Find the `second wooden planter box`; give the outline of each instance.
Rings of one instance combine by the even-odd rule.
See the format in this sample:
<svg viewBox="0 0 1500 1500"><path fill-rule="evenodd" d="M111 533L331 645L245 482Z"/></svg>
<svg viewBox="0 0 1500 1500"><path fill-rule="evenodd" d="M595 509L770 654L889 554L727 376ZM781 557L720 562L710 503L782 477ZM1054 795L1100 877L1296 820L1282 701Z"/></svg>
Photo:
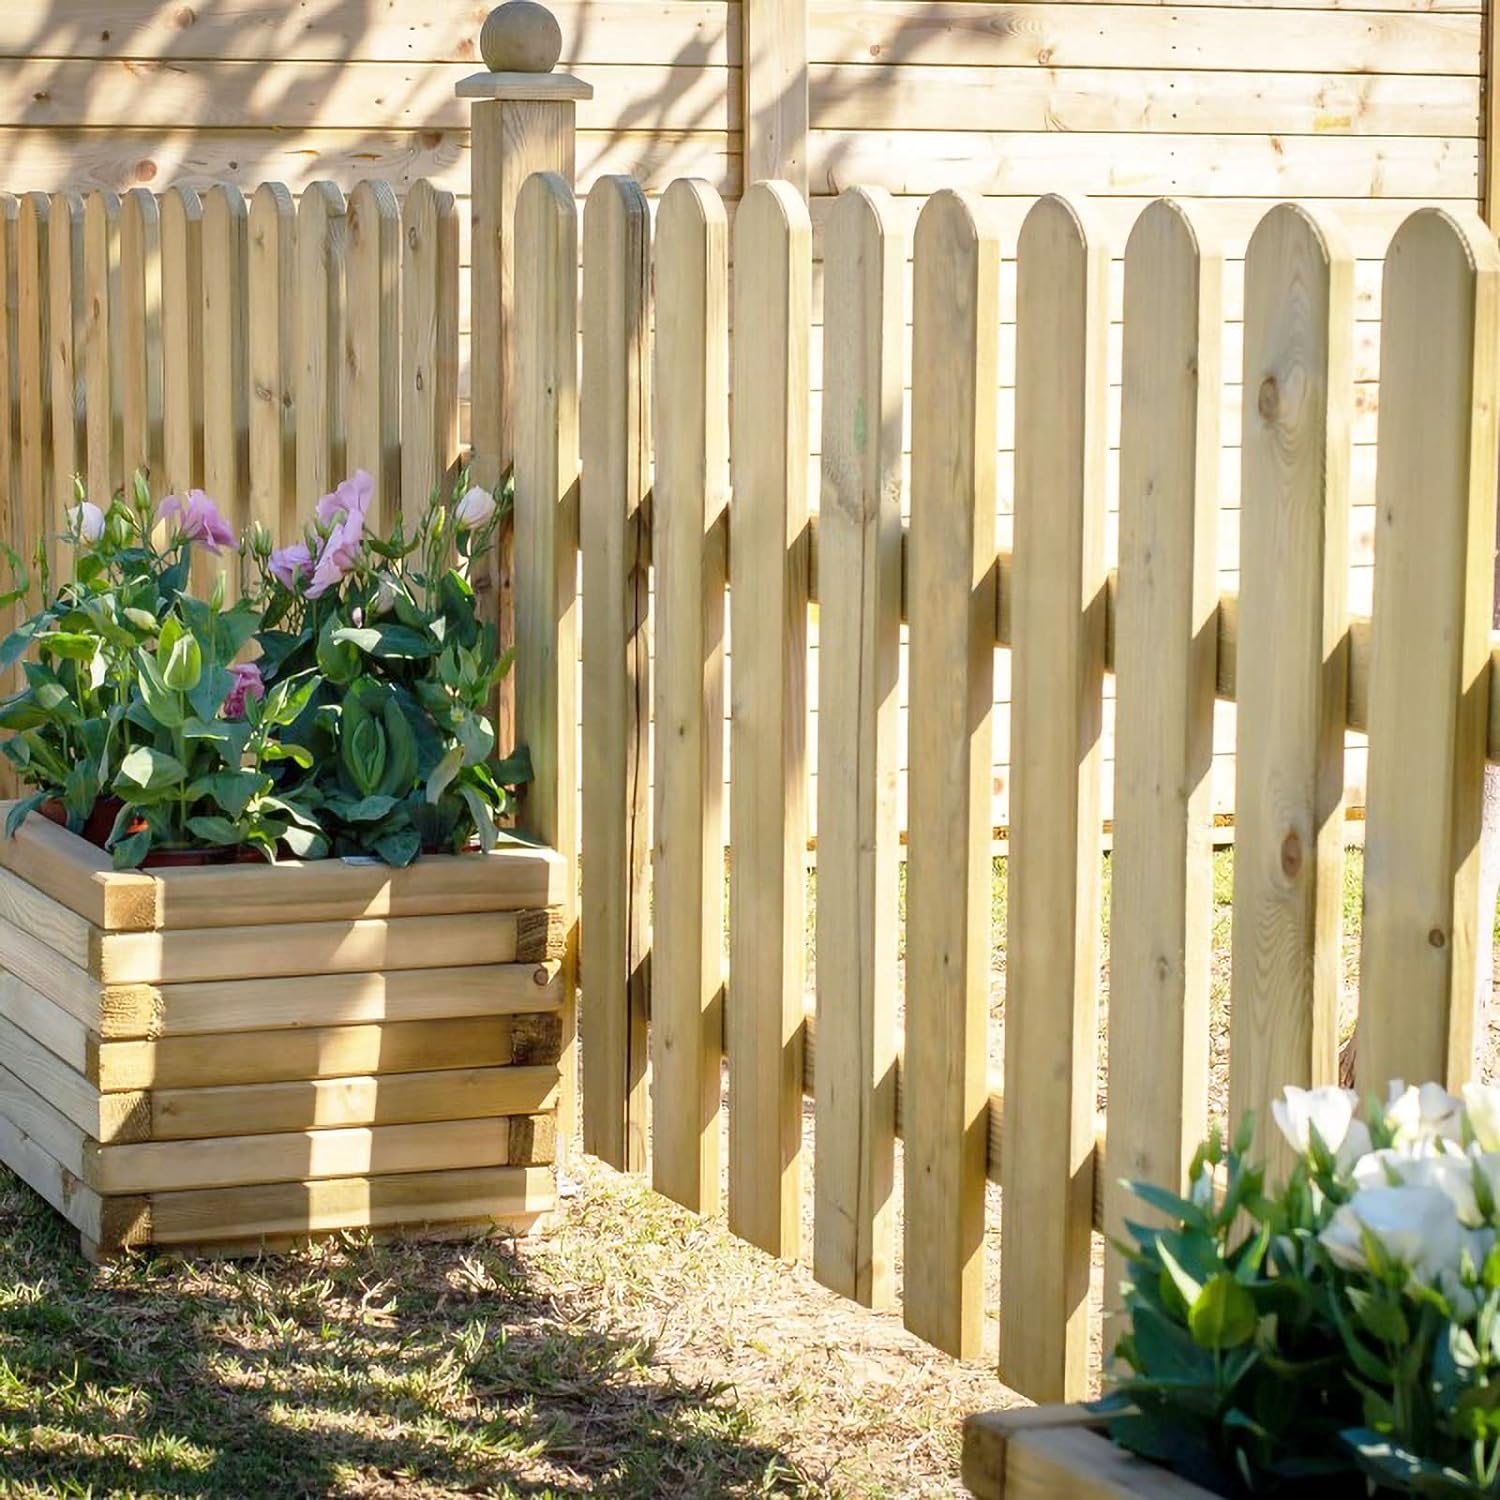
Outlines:
<svg viewBox="0 0 1500 1500"><path fill-rule="evenodd" d="M1144 1500L1222 1500L1213 1493L1115 1446L1104 1433L1104 1420L1082 1406L1042 1406L978 1414L964 1421L963 1483L978 1500Z"/></svg>
<svg viewBox="0 0 1500 1500"><path fill-rule="evenodd" d="M96 847L33 815L14 840L0 836L0 1159L77 1227L91 1256L145 1244L247 1250L342 1228L409 1229L529 1228L554 1206L553 1163L561 1039L564 861L544 849L427 858L404 870L334 861L117 873Z"/></svg>

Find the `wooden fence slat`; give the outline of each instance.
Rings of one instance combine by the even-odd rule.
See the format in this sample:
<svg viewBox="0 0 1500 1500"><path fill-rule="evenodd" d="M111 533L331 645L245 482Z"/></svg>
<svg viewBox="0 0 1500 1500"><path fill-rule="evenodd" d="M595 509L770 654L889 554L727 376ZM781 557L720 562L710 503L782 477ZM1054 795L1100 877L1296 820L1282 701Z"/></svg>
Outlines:
<svg viewBox="0 0 1500 1500"><path fill-rule="evenodd" d="M1122 1178L1180 1187L1206 1126L1212 897L1211 782L1216 675L1217 557L1223 258L1182 204L1161 200L1142 213L1125 251L1119 578L1115 631L1116 711L1110 967L1108 1132L1111 1164L1104 1190L1107 1235L1123 1236L1125 1217L1140 1221L1148 1211L1119 1184ZM1116 1312L1123 1261L1107 1243L1104 1300L1106 1315ZM1107 1358L1114 1344L1112 1321L1104 1338Z"/></svg>
<svg viewBox="0 0 1500 1500"><path fill-rule="evenodd" d="M153 493L163 493L163 331L162 327L161 220L157 198L145 188L135 188L122 195L119 223L120 267L119 331L119 386L121 417L121 474L127 489L138 470L150 475Z"/></svg>
<svg viewBox="0 0 1500 1500"><path fill-rule="evenodd" d="M1012 718L1002 1222L1001 1366L1004 1380L1038 1401L1075 1399L1087 1387L1100 890L1099 807L1105 631L1104 476L1107 454L1108 247L1077 205L1049 196L1038 201L1023 223L1018 249L1016 510L1013 579Z"/></svg>
<svg viewBox="0 0 1500 1500"><path fill-rule="evenodd" d="M740 201L734 228L734 390L731 451L735 542L730 554L731 600L742 601L731 683L731 775L730 980L725 1029L730 1062L729 1223L732 1232L776 1256L796 1258L800 1232L807 765L806 741L808 381L811 275L811 225L805 203L790 184L773 181L752 186Z"/></svg>
<svg viewBox="0 0 1500 1500"><path fill-rule="evenodd" d="M85 474L87 495L95 503L105 507L122 484L121 450L116 420L122 393L115 379L113 346L118 340L120 311L119 226L120 201L114 193L96 189L84 201L83 234L83 280L78 289L83 334L79 357L84 393L84 424L87 442Z"/></svg>
<svg viewBox="0 0 1500 1500"><path fill-rule="evenodd" d="M649 863L650 588L646 498L650 483L650 212L644 192L628 177L603 177L591 189L584 212L583 241L581 440L581 523L584 597L591 603L583 618L582 755L583 832L581 933L587 946L582 997L588 1045L583 1051L583 1148L621 1170L644 1171L648 1144Z"/></svg>
<svg viewBox="0 0 1500 1500"><path fill-rule="evenodd" d="M297 245L297 297L300 349L296 395L297 423L297 492L304 507L328 492L346 476L346 447L342 366L346 310L344 265L347 246L347 209L342 191L328 181L310 183L299 201Z"/></svg>
<svg viewBox="0 0 1500 1500"><path fill-rule="evenodd" d="M248 524L248 447L249 443L246 262L248 217L245 199L237 187L220 184L210 189L204 200L203 235L203 268L204 488L237 536ZM201 578L225 571L230 600L238 593L238 570L228 553L217 560L200 547L195 554L194 565Z"/></svg>
<svg viewBox="0 0 1500 1500"><path fill-rule="evenodd" d="M202 201L193 188L177 187L161 196L162 340L164 491L181 495L203 480Z"/></svg>
<svg viewBox="0 0 1500 1500"><path fill-rule="evenodd" d="M525 826L569 861L563 906L568 944L561 977L563 991L558 1130L560 1158L576 1117L576 881L578 838L578 474L578 217L571 187L558 173L539 173L528 179L517 202L517 252L516 531L518 561L516 695L519 742L529 745L534 773L521 818Z"/></svg>
<svg viewBox="0 0 1500 1500"><path fill-rule="evenodd" d="M52 472L43 521L50 534L62 530L67 512L76 502L76 480L82 471L85 452L81 358L84 346L83 301L83 199L77 192L66 190L52 194L48 241L49 363L50 367Z"/></svg>
<svg viewBox="0 0 1500 1500"><path fill-rule="evenodd" d="M1272 208L1250 239L1246 259L1244 366L1246 401L1243 419L1237 676L1236 809L1232 953L1230 1125L1256 1111L1258 1150L1276 1177L1290 1170L1295 1158L1270 1119L1270 1102L1287 1083L1306 1088L1336 1082L1338 1009L1342 980L1341 916L1344 827L1344 724L1347 689L1346 609L1350 435L1353 417L1353 262L1337 226L1291 204Z"/></svg>
<svg viewBox="0 0 1500 1500"><path fill-rule="evenodd" d="M50 481L51 413L50 307L49 286L51 203L45 194L30 191L20 199L17 226L17 274L16 359L18 395L19 499L13 520L18 523L17 546L29 568L41 546L49 559L54 555L47 494Z"/></svg>
<svg viewBox="0 0 1500 1500"><path fill-rule="evenodd" d="M712 1215L719 1207L724 913L723 751L726 559L724 518L728 487L728 228L725 207L708 183L683 178L669 187L658 207L655 244L654 473L651 547L655 576L653 895L651 1057L653 1100L652 1172L654 1188L689 1208Z"/></svg>
<svg viewBox="0 0 1500 1500"><path fill-rule="evenodd" d="M19 531L24 502L20 485L19 374L17 366L18 342L18 302L17 271L19 200L10 193L0 192L0 540L24 558L26 550ZM24 616L30 601L22 600L0 612L0 639L7 635ZM0 765L0 794L7 798L17 795L18 780L8 760ZM0 671L0 697L14 691L21 673L18 664Z"/></svg>
<svg viewBox="0 0 1500 1500"><path fill-rule="evenodd" d="M820 1282L869 1306L888 1306L894 1295L895 1227L894 1157L899 835L897 801L902 540L902 477L906 238L894 223L894 204L882 190L846 189L829 219L825 256L824 391L820 515L817 977L817 1032L814 1268Z"/></svg>
<svg viewBox="0 0 1500 1500"><path fill-rule="evenodd" d="M919 769L909 782L904 1134L904 1314L907 1328L958 1358L977 1357L982 1335L984 1186L986 1154L986 1045L991 931L991 727L994 686L992 609L982 602L995 559L995 416L1000 248L982 205L972 197L944 190L923 206L914 235L913 311L912 532L909 556L909 763Z"/></svg>
<svg viewBox="0 0 1500 1500"><path fill-rule="evenodd" d="M255 190L250 203L247 247L248 345L248 520L265 526L278 547L289 544L299 528L296 482L297 289L296 212L290 192L282 183L264 183Z"/></svg>
<svg viewBox="0 0 1500 1500"><path fill-rule="evenodd" d="M394 520L398 508L400 475L400 291L400 207L388 181L363 181L354 188L349 198L347 220L348 239L345 392L349 471L364 470L376 480L370 514L377 530L384 533Z"/></svg>
<svg viewBox="0 0 1500 1500"><path fill-rule="evenodd" d="M415 526L458 455L459 270L458 219L454 196L423 179L414 184L404 203L404 246L401 266L403 371L400 396L401 500L408 527Z"/></svg>
<svg viewBox="0 0 1500 1500"><path fill-rule="evenodd" d="M1489 678L1496 456L1496 377L1500 362L1500 257L1493 237L1472 212L1421 209L1404 222L1390 245L1384 272L1376 532L1363 929L1357 1075L1361 1089L1381 1088L1387 1078L1466 1080L1473 1067L1476 944L1489 941L1493 915L1478 910L1480 839Z"/></svg>

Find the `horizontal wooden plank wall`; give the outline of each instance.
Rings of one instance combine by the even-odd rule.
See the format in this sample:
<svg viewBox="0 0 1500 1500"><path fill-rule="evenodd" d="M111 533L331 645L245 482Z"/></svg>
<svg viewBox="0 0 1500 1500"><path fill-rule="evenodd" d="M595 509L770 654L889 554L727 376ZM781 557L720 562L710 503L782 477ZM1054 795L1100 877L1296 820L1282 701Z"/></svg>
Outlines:
<svg viewBox="0 0 1500 1500"><path fill-rule="evenodd" d="M1135 215L1158 194L1201 200L1227 238L1224 432L1231 443L1239 429L1241 254L1257 219L1280 196L1306 198L1342 219L1356 255L1355 450L1351 477L1350 608L1370 609L1379 261L1398 222L1423 200L1473 206L1481 192L1485 52L1481 0L1361 0L1348 8L1316 0L1159 5L931 0L808 0L806 33L807 133L803 157L814 229L813 319L822 325L822 240L835 193L854 180L891 191L896 218L909 236L923 195L941 186L969 187L995 199L1003 254L999 490L1001 545L1010 545L1015 240L1026 208L1039 192L1091 193L1115 257L1110 305L1119 309L1120 255ZM294 196L319 179L350 191L360 178L387 178L401 197L423 176L456 195L460 264L470 263L468 103L454 98L454 83L476 68L480 4L435 11L425 0L327 0L316 20L289 24L281 7L259 0L228 15L145 0L10 0L0 27L0 182L11 191L161 188L282 180ZM609 172L634 175L653 199L677 176L704 177L735 209L749 162L772 160L746 128L748 16L736 0L557 0L564 64L595 89L578 107L578 193ZM1219 585L1237 586L1239 453L1224 453ZM995 823L1008 818L1008 691L1002 678L996 725ZM460 436L467 441L470 311L465 273L460 312ZM1212 777L1215 810L1232 803L1232 759L1221 752ZM821 432L821 337L812 338L813 449ZM1111 451L1118 445L1119 323L1111 348ZM1352 746L1345 768L1356 801L1363 783L1363 749ZM1107 555L1115 553L1115 462L1111 461ZM816 649L809 684L816 755ZM1106 771L1103 813L1112 814L1111 778ZM1233 710L1221 706L1221 748Z"/></svg>

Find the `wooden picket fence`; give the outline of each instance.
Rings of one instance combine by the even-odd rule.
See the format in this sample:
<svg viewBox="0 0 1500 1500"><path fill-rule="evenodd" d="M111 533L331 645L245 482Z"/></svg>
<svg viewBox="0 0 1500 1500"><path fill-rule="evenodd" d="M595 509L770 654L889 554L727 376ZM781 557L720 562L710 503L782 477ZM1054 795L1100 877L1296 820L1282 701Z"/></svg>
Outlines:
<svg viewBox="0 0 1500 1500"><path fill-rule="evenodd" d="M286 541L307 518L299 510L359 467L375 476L380 519L392 520L403 504L423 506L459 454L459 226L453 194L418 181L400 204L390 184L366 181L347 196L331 182L312 182L296 202L282 183L264 183L248 199L233 185L193 189L0 194L0 285L7 314L0 328L0 475L12 512L0 518L0 534L24 554L61 527L78 476L92 499L103 504L141 468L157 496L203 486L238 530L257 520Z"/></svg>
<svg viewBox="0 0 1500 1500"><path fill-rule="evenodd" d="M903 368L905 242L883 193L845 191L826 232L821 495L808 513L811 230L803 200L781 183L751 187L735 214L731 412L727 213L706 184L674 182L652 220L635 182L599 181L584 209L580 299L576 203L561 177L536 175L521 190L516 230L518 621L549 667L522 673L520 707L552 787L573 787L581 724L584 1147L699 1212L715 1211L726 1176L730 1228L777 1256L799 1255L806 1093L815 1098L813 1270L827 1286L879 1307L901 1292L908 1327L961 1357L982 1347L987 1179L1001 1185L1001 1374L1037 1400L1076 1396L1088 1385L1091 1231L1121 1225L1124 1176L1177 1184L1206 1125L1211 922L1210 768L1215 697L1238 702L1230 1111L1260 1110L1280 1086L1334 1081L1340 987L1344 727L1368 730L1370 753L1358 1058L1361 1088L1392 1077L1461 1079L1471 1068L1482 772L1500 742L1490 671L1500 253L1477 217L1421 209L1395 235L1384 272L1374 619L1348 619L1345 604L1354 268L1337 226L1291 204L1269 210L1246 257L1241 593L1220 597L1216 581L1223 261L1207 231L1184 206L1163 200L1142 213L1126 246L1118 572L1105 561L1108 252L1084 205L1043 197L1026 217L1018 248L1014 551L995 544L1000 246L979 200L941 192L922 208L913 239L912 367ZM992 711L997 648L1009 651L1014 710L1003 1082L990 1076ZM1107 672L1117 674L1107 1122L1096 1123L1102 696ZM806 973L808 614L818 617L816 973ZM898 782L903 624L909 676L905 982L901 983ZM726 593L734 608L729 793L724 807ZM561 849L577 845L576 802L566 795L547 813ZM903 519L903 385L911 384L909 522ZM731 852L725 969L724 848ZM727 1052L727 1163L720 1159Z"/></svg>

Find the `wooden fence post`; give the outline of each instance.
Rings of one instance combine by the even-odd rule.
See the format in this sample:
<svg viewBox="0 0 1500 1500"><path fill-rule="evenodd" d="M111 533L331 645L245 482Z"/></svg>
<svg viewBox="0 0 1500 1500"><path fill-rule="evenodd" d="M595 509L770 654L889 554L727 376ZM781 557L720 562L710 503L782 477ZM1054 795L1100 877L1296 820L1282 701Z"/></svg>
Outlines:
<svg viewBox="0 0 1500 1500"><path fill-rule="evenodd" d="M648 1090L650 786L649 758L651 626L647 498L651 472L650 419L650 210L644 193L631 177L602 177L589 194L584 214L581 509L584 596L593 602L583 619L583 848L581 938L587 944L581 1000L588 1043L583 1053L583 1148L621 1170L645 1170L648 1138Z"/></svg>
<svg viewBox="0 0 1500 1500"><path fill-rule="evenodd" d="M994 678L993 592L984 587L995 567L996 435L1000 247L978 200L945 190L923 206L914 237L912 463L912 531L908 569L910 743L906 1046L904 1084L904 1290L906 1327L959 1359L978 1357L983 1329L983 1226L987 1137L986 1048L991 931L991 808Z"/></svg>
<svg viewBox="0 0 1500 1500"><path fill-rule="evenodd" d="M169 189L161 198L161 234L163 438L164 473L161 491L182 494L202 480L203 450L202 327L202 202L195 189L185 187Z"/></svg>
<svg viewBox="0 0 1500 1500"><path fill-rule="evenodd" d="M772 1254L795 1260L800 1236L806 868L806 671L809 562L807 551L808 408L812 230L806 204L788 183L756 184L742 197L735 224L734 357L731 458L734 498L731 504L731 771L730 977L725 1029L730 1066L729 1223L733 1232Z"/></svg>
<svg viewBox="0 0 1500 1500"><path fill-rule="evenodd" d="M1278 205L1265 216L1249 241L1245 265L1240 597L1238 614L1236 787L1229 1129L1255 1111L1258 1150L1276 1181L1293 1166L1293 1155L1271 1122L1269 1104L1284 1086L1312 1087L1336 1082L1338 1007L1342 985L1343 753L1347 694L1346 599L1350 440L1353 418L1353 261L1335 225L1318 223L1299 205Z"/></svg>
<svg viewBox="0 0 1500 1500"><path fill-rule="evenodd" d="M902 548L903 351L906 238L894 223L894 204L883 191L850 188L840 196L829 222L825 263L824 382L819 597L820 700L818 758L817 1038L814 1269L820 1282L867 1305L884 1307L894 1296L895 1222L894 1162L899 834L897 805Z"/></svg>
<svg viewBox="0 0 1500 1500"><path fill-rule="evenodd" d="M1118 607L1115 626L1116 740L1111 932L1109 1166L1104 1191L1106 1234L1122 1236L1124 1221L1150 1212L1119 1185L1122 1178L1180 1187L1206 1124L1212 897L1211 795L1217 647L1217 554L1223 260L1181 204L1164 200L1147 207L1130 235L1125 254ZM1112 1353L1122 1260L1108 1242L1105 1254L1106 1361Z"/></svg>
<svg viewBox="0 0 1500 1500"><path fill-rule="evenodd" d="M724 940L724 827L725 509L728 492L728 232L725 206L707 183L683 178L670 186L660 202L655 245L656 329L653 372L655 461L651 545L655 572L654 757L651 1067L654 1097L652 1169L655 1188L696 1212L716 1213L720 1196Z"/></svg>
<svg viewBox="0 0 1500 1500"><path fill-rule="evenodd" d="M297 532L296 449L297 311L296 302L296 210L290 193L282 183L268 182L257 187L250 204L247 277L251 307L248 332L249 388L249 520L266 526L278 547L288 545Z"/></svg>
<svg viewBox="0 0 1500 1500"><path fill-rule="evenodd" d="M1496 372L1500 359L1500 256L1494 238L1473 213L1421 208L1405 221L1390 244L1383 277L1373 654L1369 694L1369 769L1357 1078L1360 1089L1382 1088L1387 1079L1464 1081L1472 1071L1476 945L1494 917L1479 910L1480 835L1489 689L1494 495L1497 450Z"/></svg>
<svg viewBox="0 0 1500 1500"><path fill-rule="evenodd" d="M67 189L51 195L48 244L47 285L49 343L43 349L50 368L52 477L42 524L50 537L63 528L66 511L75 503L74 480L83 470L86 443L82 420L82 379L79 360L83 352L82 288L83 284L83 202L80 193ZM49 553L57 560L56 548L49 542Z"/></svg>
<svg viewBox="0 0 1500 1500"><path fill-rule="evenodd" d="M1016 410L1016 505L1013 565L1011 800L1002 1199L1001 1378L1037 1401L1077 1399L1088 1386L1089 1328L1101 858L1099 832L1105 627L1105 475L1107 459L1108 246L1080 207L1055 196L1039 200L1023 223L1018 250Z"/></svg>
<svg viewBox="0 0 1500 1500"><path fill-rule="evenodd" d="M592 97L592 87L569 74L552 72L561 54L562 33L555 19L538 4L502 5L486 20L479 42L486 70L458 83L457 96L471 101L471 322L471 415L472 477L477 483L496 488L511 469L515 456L516 386L516 210L521 187L534 172L556 172L571 188L575 176L575 101ZM516 643L514 585L515 540L512 525L502 525L490 567L476 569L475 583L489 616L498 622L502 650ZM515 679L509 676L500 686L495 723L502 754L517 741Z"/></svg>
<svg viewBox="0 0 1500 1500"><path fill-rule="evenodd" d="M404 202L402 278L401 496L404 515L412 527L418 522L458 456L459 274L458 216L454 196L423 179L414 184Z"/></svg>
<svg viewBox="0 0 1500 1500"><path fill-rule="evenodd" d="M517 201L515 231L526 252L517 259L516 511L517 561L517 734L531 752L533 777L520 818L528 829L568 859L563 903L568 933L561 981L564 990L557 1146L559 1165L565 1164L576 1116L575 1006L578 816L578 648L577 556L579 535L577 213L571 186L559 173L541 173L527 180Z"/></svg>
<svg viewBox="0 0 1500 1500"><path fill-rule="evenodd" d="M400 479L400 302L400 208L389 182L365 180L352 189L348 202L347 294L352 315L347 318L344 366L348 471L365 470L376 480L371 512L380 531L388 530L395 520Z"/></svg>
<svg viewBox="0 0 1500 1500"><path fill-rule="evenodd" d="M128 495L136 470L149 471L153 494L163 494L163 415L162 248L160 207L154 194L142 187L124 193L120 211L119 385L122 426L121 471Z"/></svg>
<svg viewBox="0 0 1500 1500"><path fill-rule="evenodd" d="M19 375L17 365L17 325L18 305L17 264L19 201L13 194L0 192L0 542L10 546L25 559L20 530L22 505L19 475ZM0 614L0 630L7 634L29 612L34 600L21 600ZM19 783L8 761L0 769L0 796L15 797ZM9 695L21 675L19 663L0 672L0 695Z"/></svg>
<svg viewBox="0 0 1500 1500"><path fill-rule="evenodd" d="M77 361L85 393L86 486L90 499L104 507L123 481L117 417L124 392L115 379L113 352L120 330L119 220L120 202L114 193L96 189L85 199L83 225L83 281L78 290L82 335Z"/></svg>

